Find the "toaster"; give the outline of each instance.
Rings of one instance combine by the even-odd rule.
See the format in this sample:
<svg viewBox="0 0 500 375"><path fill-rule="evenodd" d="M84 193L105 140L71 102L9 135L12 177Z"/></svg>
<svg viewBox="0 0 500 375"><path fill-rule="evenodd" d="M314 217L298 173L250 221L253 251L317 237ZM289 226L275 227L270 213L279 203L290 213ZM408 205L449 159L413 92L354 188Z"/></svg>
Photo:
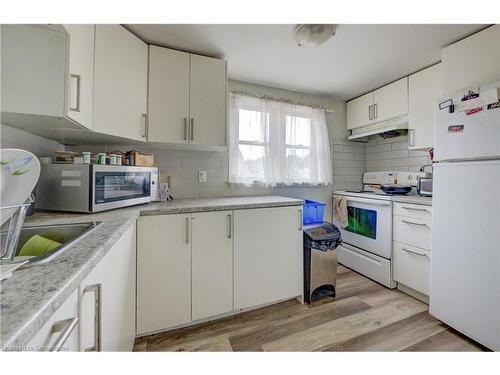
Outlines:
<svg viewBox="0 0 500 375"><path fill-rule="evenodd" d="M417 180L417 194L421 196L427 196L431 197L432 196L433 186L433 181L432 177L419 177Z"/></svg>

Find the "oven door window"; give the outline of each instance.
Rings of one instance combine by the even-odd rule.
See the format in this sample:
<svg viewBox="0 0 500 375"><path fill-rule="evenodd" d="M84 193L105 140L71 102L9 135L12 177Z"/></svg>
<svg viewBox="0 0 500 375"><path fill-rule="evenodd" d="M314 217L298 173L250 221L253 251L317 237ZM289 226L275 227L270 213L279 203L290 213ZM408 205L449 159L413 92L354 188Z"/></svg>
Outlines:
<svg viewBox="0 0 500 375"><path fill-rule="evenodd" d="M344 229L350 232L373 239L376 239L377 223L377 211L361 208L348 206L348 227Z"/></svg>
<svg viewBox="0 0 500 375"><path fill-rule="evenodd" d="M94 199L96 204L99 204L137 198L148 197L150 196L150 192L151 172L95 172L95 180Z"/></svg>

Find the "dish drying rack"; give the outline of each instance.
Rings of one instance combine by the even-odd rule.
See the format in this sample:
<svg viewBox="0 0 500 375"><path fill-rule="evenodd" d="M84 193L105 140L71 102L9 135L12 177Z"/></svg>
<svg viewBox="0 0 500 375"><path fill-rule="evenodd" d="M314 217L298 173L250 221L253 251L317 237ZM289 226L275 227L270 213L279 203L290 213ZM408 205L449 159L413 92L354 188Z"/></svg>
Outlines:
<svg viewBox="0 0 500 375"><path fill-rule="evenodd" d="M30 205L35 201L32 193L23 204L0 207L0 217L2 217L2 222L0 232L1 241L0 254L0 263L8 263L13 261L17 247L22 226L23 226L27 211ZM4 222L4 215L9 217Z"/></svg>

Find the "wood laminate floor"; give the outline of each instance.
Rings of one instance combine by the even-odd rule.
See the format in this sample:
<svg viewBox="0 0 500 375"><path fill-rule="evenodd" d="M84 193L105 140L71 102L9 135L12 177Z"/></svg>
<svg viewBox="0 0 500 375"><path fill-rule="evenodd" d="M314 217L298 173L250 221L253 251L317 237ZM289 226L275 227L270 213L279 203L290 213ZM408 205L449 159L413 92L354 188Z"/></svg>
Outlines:
<svg viewBox="0 0 500 375"><path fill-rule="evenodd" d="M326 297L315 302L310 306L300 304L296 299L211 322L144 337L137 339L134 347L134 351L481 351L486 349L463 336L428 314L427 305L397 290L390 290L344 267L339 265L336 298Z"/></svg>

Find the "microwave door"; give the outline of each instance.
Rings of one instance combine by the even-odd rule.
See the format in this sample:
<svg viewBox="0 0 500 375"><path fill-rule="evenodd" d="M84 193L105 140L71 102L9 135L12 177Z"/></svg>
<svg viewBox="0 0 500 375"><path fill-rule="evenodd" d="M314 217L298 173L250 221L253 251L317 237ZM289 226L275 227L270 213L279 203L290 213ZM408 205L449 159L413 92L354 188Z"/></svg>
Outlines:
<svg viewBox="0 0 500 375"><path fill-rule="evenodd" d="M92 212L150 202L152 199L151 183L152 175L152 171L147 169L127 168L122 168L115 170L107 168L96 168L93 173L93 187Z"/></svg>

